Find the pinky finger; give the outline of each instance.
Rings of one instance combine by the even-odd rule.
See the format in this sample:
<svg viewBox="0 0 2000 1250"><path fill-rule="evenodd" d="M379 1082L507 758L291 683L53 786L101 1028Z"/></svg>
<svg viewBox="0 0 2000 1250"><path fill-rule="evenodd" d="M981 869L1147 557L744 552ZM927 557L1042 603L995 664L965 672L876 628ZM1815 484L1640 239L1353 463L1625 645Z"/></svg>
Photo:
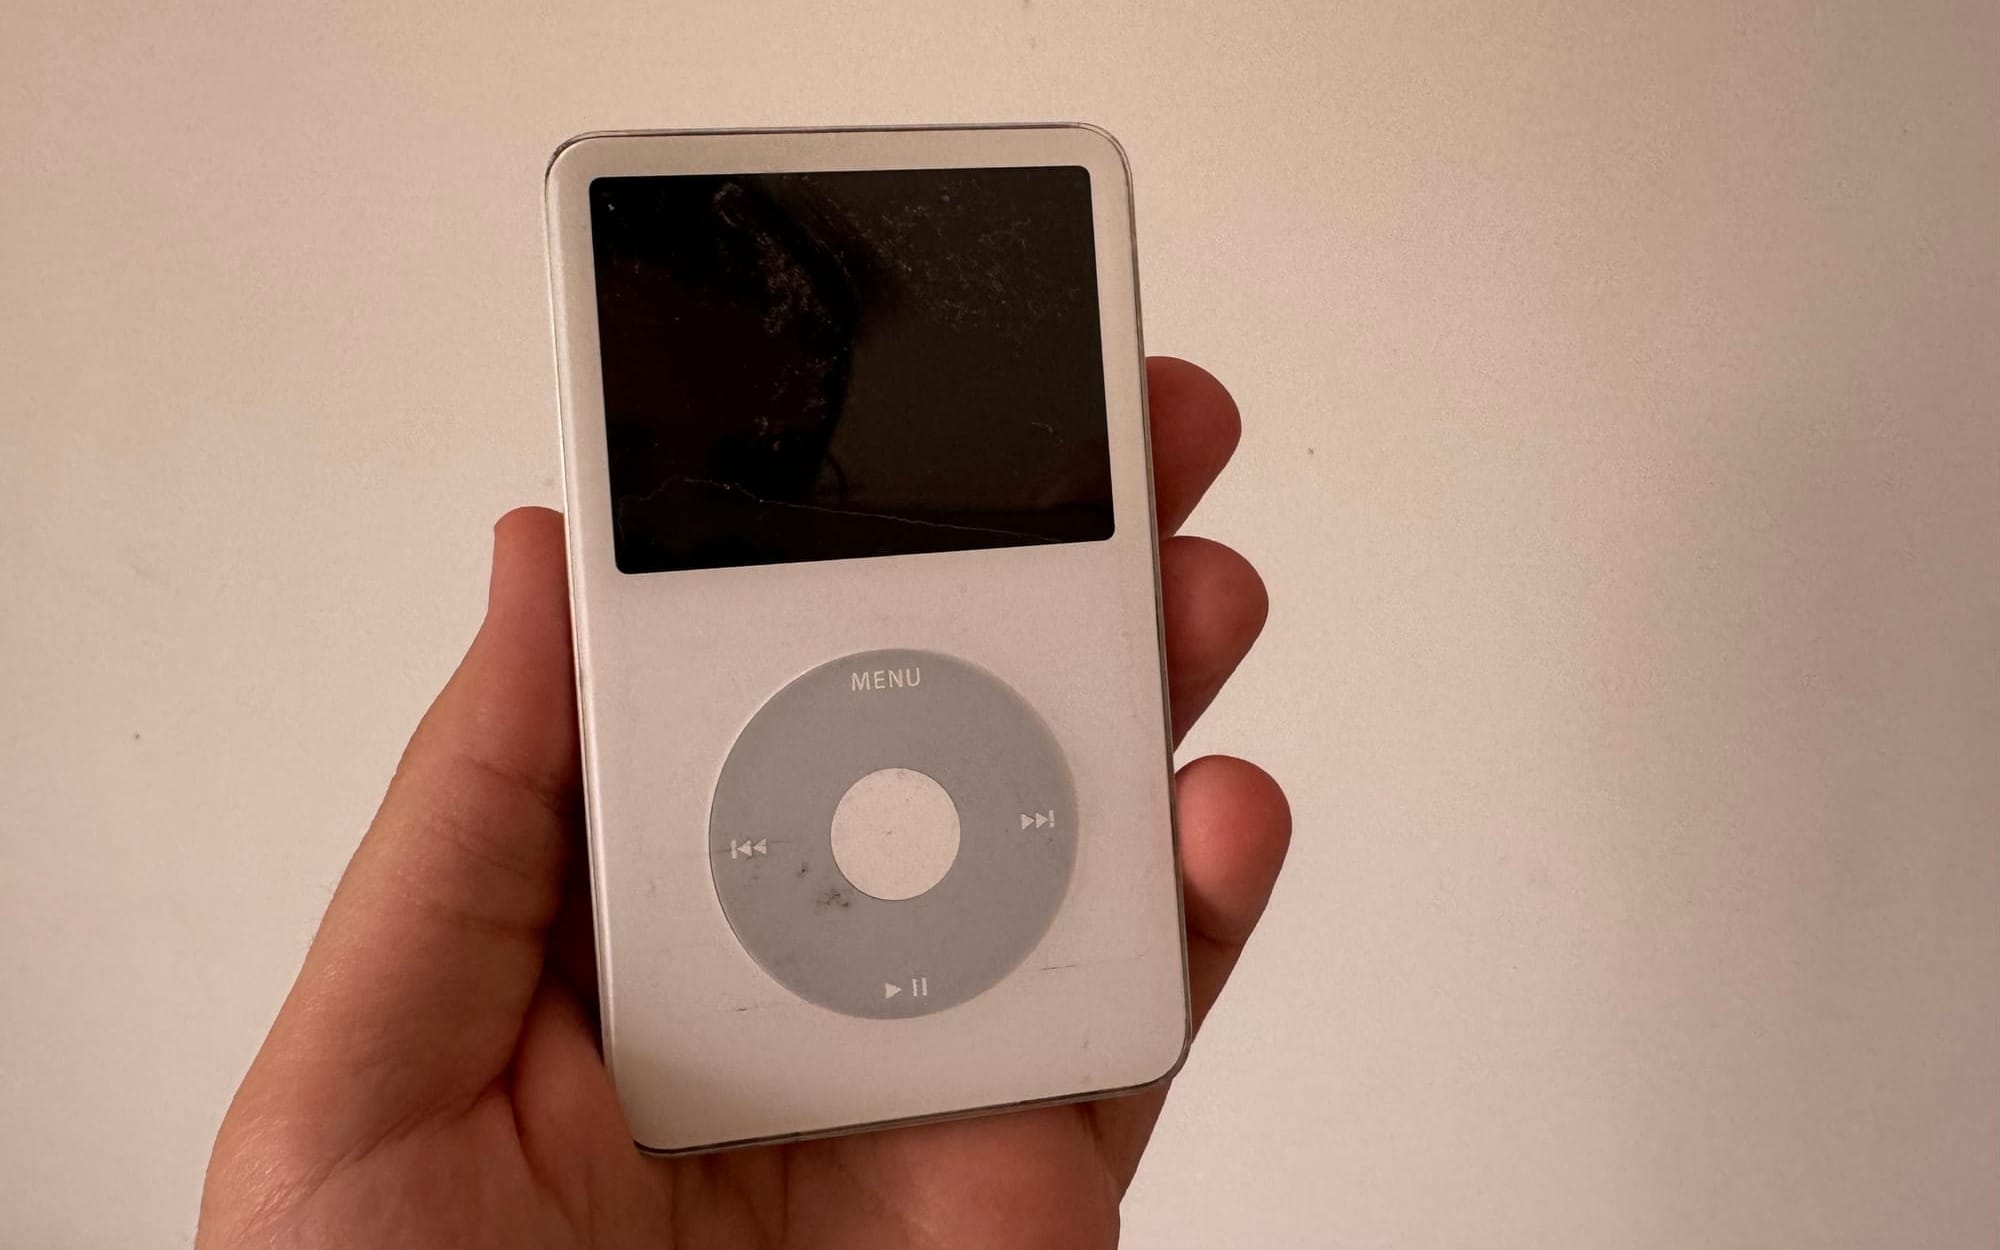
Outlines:
<svg viewBox="0 0 2000 1250"><path fill-rule="evenodd" d="M1178 787L1183 885L1188 927L1190 989L1197 1026L1216 1001L1240 953L1264 911L1288 849L1291 827L1289 804L1275 780L1254 765L1231 757L1210 755L1182 768Z"/></svg>
<svg viewBox="0 0 2000 1250"><path fill-rule="evenodd" d="M1233 757L1213 756L1193 761L1180 771L1177 782L1183 886L1187 922L1188 966L1193 1021L1197 1029L1216 1001L1270 897L1289 844L1292 821L1288 804L1278 784L1258 767ZM1129 1183L1168 1092L1163 1087L1088 1105L1104 1161L1121 1187Z"/></svg>

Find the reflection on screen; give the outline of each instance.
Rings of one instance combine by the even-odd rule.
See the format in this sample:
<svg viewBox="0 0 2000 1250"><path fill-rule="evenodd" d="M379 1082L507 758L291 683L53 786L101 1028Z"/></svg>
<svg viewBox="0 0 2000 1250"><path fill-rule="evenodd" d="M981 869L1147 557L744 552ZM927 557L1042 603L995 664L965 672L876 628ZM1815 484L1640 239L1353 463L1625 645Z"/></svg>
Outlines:
<svg viewBox="0 0 2000 1250"><path fill-rule="evenodd" d="M589 188L617 566L632 573L1101 540L1113 529L1089 178L1080 166L598 178Z"/></svg>

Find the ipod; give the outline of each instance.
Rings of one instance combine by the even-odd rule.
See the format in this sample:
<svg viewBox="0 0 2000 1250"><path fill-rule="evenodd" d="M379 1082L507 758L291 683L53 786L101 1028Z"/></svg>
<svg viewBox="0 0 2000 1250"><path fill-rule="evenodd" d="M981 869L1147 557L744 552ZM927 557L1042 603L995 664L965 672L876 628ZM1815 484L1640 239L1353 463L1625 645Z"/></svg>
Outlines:
<svg viewBox="0 0 2000 1250"><path fill-rule="evenodd" d="M575 642L604 1051L638 1146L663 1154L764 1142L1127 1091L1172 1074L1190 1037L1129 178L1122 152L1105 132L1081 126L589 134L562 145L546 183Z"/></svg>

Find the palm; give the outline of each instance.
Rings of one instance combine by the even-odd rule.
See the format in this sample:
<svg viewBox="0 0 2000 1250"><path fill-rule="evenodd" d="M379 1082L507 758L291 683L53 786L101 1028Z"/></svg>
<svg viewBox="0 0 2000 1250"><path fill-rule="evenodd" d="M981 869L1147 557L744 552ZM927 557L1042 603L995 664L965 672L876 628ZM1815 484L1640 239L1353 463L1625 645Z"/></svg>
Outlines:
<svg viewBox="0 0 2000 1250"><path fill-rule="evenodd" d="M752 1248L1092 1247L1116 1242L1119 1202L1149 1135L1164 1092L669 1161L637 1154L597 1048L591 1013L585 906L576 875L578 777L559 517L527 510L501 524L487 621L463 664L418 731L371 831L354 857L289 998L219 1133L203 1203L201 1245ZM1214 757L1187 765L1177 779L1191 986L1198 1020L1216 997L1272 886L1289 827L1281 793L1250 764ZM1219 689L1263 623L1263 590L1247 564L1223 547L1184 537L1161 545L1174 723L1183 731ZM1150 362L1156 491L1163 534L1175 529L1228 456L1237 435L1233 405L1210 377L1181 362Z"/></svg>
<svg viewBox="0 0 2000 1250"><path fill-rule="evenodd" d="M474 1245L484 1247L684 1247L716 1250L855 1246L897 1250L948 1246L1107 1245L1113 1242L1122 1177L1099 1143L1096 1104L1059 1106L999 1117L671 1160L646 1158L634 1152L602 1066L572 1004L543 1004L521 1038L520 1062L461 1107L392 1137L325 1177L272 1233L275 1241L294 1242L290 1230L309 1225L327 1245Z"/></svg>
<svg viewBox="0 0 2000 1250"><path fill-rule="evenodd" d="M1059 1106L983 1122L936 1125L761 1150L713 1161L664 1165L660 1177L675 1190L677 1226L686 1228L688 1246L883 1247L887 1250L1056 1244L1109 1245L1115 1238L1117 1202L1123 1188L1096 1147L1087 1108Z"/></svg>
<svg viewBox="0 0 2000 1250"><path fill-rule="evenodd" d="M1115 1239L1117 1203L1124 1184L1098 1146L1088 1105L1041 1108L1011 1116L911 1128L675 1160L635 1158L619 1118L602 1114L584 1128L593 1138L589 1153L627 1188L631 1208L641 1216L631 1236L599 1244L724 1248L878 1247L884 1250L1034 1245L1110 1245Z"/></svg>

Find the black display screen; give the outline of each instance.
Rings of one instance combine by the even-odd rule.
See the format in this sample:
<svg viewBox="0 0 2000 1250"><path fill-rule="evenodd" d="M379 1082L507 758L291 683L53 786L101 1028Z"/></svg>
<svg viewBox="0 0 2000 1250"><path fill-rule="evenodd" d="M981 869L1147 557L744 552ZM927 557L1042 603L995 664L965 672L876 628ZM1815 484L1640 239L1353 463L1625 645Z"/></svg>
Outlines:
<svg viewBox="0 0 2000 1250"><path fill-rule="evenodd" d="M634 573L1100 540L1114 532L1089 177L1081 166L604 177L590 183L590 203L616 565Z"/></svg>

